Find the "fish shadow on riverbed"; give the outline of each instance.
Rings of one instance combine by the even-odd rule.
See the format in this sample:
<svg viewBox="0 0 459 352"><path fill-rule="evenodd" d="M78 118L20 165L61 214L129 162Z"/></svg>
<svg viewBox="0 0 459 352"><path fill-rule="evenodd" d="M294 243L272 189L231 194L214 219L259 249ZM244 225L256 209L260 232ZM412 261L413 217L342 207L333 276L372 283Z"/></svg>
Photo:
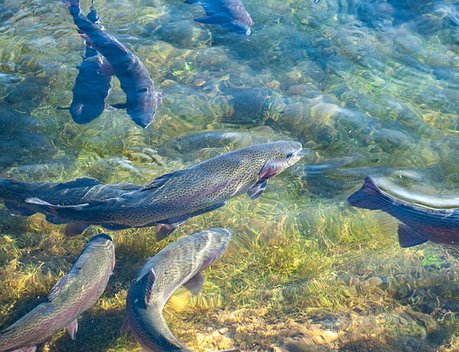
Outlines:
<svg viewBox="0 0 459 352"><path fill-rule="evenodd" d="M99 311L95 313L91 312L87 312L78 320L79 326L75 341L71 340L70 336L66 333L51 345L50 351L57 352L65 351L80 352L86 351L99 352L106 351L114 345L114 341L120 338L120 331L124 316L124 310L118 309L112 309L114 310Z"/></svg>

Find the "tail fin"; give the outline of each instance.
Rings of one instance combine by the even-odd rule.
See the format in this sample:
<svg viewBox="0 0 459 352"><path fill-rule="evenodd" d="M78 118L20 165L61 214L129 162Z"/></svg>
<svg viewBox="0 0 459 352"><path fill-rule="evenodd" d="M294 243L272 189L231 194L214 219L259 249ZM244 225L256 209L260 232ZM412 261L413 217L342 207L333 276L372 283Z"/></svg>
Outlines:
<svg viewBox="0 0 459 352"><path fill-rule="evenodd" d="M361 189L360 189L349 197L347 200L353 206L368 209L374 210L379 209L381 210L384 206L386 196L383 195L381 191L370 176L367 176Z"/></svg>

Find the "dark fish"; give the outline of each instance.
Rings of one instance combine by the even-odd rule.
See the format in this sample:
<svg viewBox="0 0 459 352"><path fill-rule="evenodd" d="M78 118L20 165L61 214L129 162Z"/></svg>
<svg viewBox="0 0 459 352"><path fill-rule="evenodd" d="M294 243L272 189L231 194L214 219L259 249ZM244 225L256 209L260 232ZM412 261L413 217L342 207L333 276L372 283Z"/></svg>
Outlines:
<svg viewBox="0 0 459 352"><path fill-rule="evenodd" d="M86 45L86 49L83 61L78 67L79 71L72 91L73 97L71 105L69 109L73 119L76 123L83 124L88 123L98 117L104 110L106 106L105 100L109 93L111 86L111 67L107 60L92 47ZM90 21L97 24L99 22L99 18L94 7L92 7L87 17Z"/></svg>
<svg viewBox="0 0 459 352"><path fill-rule="evenodd" d="M134 122L144 128L150 125L154 119L157 107L161 101L161 92L155 91L153 82L148 71L138 57L113 36L102 29L99 25L94 23L82 14L78 0L62 0L68 7L75 24L87 43L87 45L96 50L107 60L111 67L112 71L118 78L122 89L126 95L127 100L125 104L113 104L114 107L122 108L126 108L128 114Z"/></svg>
<svg viewBox="0 0 459 352"><path fill-rule="evenodd" d="M99 225L112 230L134 227L157 226L157 240L164 238L187 219L219 208L225 205L227 200L241 194L246 193L253 199L259 197L265 189L268 179L296 163L304 155L301 143L288 141L254 145L218 156L185 169L160 176L144 187L129 184L113 185L105 185L94 179L85 178L59 184L47 183L28 183L7 179L0 179L0 198L4 198L5 204L12 213L18 215L30 215L38 212L46 214L48 221L58 224L69 223L66 234L77 234L90 224Z"/></svg>
<svg viewBox="0 0 459 352"><path fill-rule="evenodd" d="M109 236L103 234L94 237L88 242L68 274L59 279L51 291L46 302L39 305L12 325L0 332L0 352L34 352L37 345L45 341L61 329L66 328L74 340L78 327L77 318L84 312L93 306L104 291L114 267L115 261L114 244Z"/></svg>
<svg viewBox="0 0 459 352"><path fill-rule="evenodd" d="M242 34L249 35L251 34L251 26L253 25L253 21L250 15L245 8L241 0L185 0L185 3L191 4L200 3L206 13L205 17L195 19L196 22L208 24L218 24L227 30Z"/></svg>
<svg viewBox="0 0 459 352"><path fill-rule="evenodd" d="M374 210L381 210L391 215L400 221L398 228L399 244L403 247L409 247L418 245L428 241L446 244L459 244L459 199L442 200L440 199L431 199L421 196L414 196L404 197L401 191L398 196L394 196L379 187L372 178L368 176L365 180L364 184L362 188L349 197L348 201L351 205L362 208Z"/></svg>
<svg viewBox="0 0 459 352"><path fill-rule="evenodd" d="M146 351L160 352L175 351L191 351L178 340L169 329L162 313L164 305L176 289L183 286L196 295L200 292L204 279L202 271L212 264L222 256L227 247L232 234L226 229L210 229L180 239L166 247L153 257L149 259L140 271L137 277L132 283L127 296L126 305L128 327L133 333L136 339Z"/></svg>

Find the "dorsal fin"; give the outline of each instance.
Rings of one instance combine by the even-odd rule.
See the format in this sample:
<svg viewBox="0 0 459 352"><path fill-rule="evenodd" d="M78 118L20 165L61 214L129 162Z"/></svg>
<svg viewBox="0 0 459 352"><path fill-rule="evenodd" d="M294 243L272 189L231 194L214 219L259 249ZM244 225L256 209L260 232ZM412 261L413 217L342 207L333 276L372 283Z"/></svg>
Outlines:
<svg viewBox="0 0 459 352"><path fill-rule="evenodd" d="M145 288L144 299L144 303L147 307L151 299L152 291L153 286L156 279L156 275L153 268L152 268L140 279L144 282Z"/></svg>
<svg viewBox="0 0 459 352"><path fill-rule="evenodd" d="M158 188L165 184L166 182L172 178L177 176L183 172L183 170L180 170L165 174L156 178L148 184L144 186L142 190L149 190Z"/></svg>
<svg viewBox="0 0 459 352"><path fill-rule="evenodd" d="M53 301L58 294L62 292L65 288L69 286L70 282L70 281L74 275L75 274L70 273L60 278L52 288L48 296L48 301Z"/></svg>

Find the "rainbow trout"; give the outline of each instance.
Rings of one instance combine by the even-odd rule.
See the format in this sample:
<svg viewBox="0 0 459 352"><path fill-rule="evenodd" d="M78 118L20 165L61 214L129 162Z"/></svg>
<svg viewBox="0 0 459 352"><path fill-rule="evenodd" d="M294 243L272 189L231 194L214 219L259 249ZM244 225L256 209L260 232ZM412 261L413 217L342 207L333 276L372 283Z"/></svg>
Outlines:
<svg viewBox="0 0 459 352"><path fill-rule="evenodd" d="M105 101L111 88L111 70L110 65L107 60L94 49L86 44L85 55L83 61L78 67L79 72L76 78L74 87L72 91L73 97L69 110L74 121L80 124L86 124L100 116L107 106ZM98 24L99 18L93 4L87 17L93 23Z"/></svg>
<svg viewBox="0 0 459 352"><path fill-rule="evenodd" d="M130 287L126 302L127 319L128 327L145 350L156 352L183 351L192 352L181 343L170 331L162 314L163 307L169 298L178 287L183 286L196 295L200 292L204 279L202 271L212 264L222 256L227 247L232 234L226 229L209 229L180 239L166 247L147 261Z"/></svg>
<svg viewBox="0 0 459 352"><path fill-rule="evenodd" d="M401 247L410 247L418 245L428 241L438 243L459 245L459 199L443 199L427 198L423 196L409 195L405 198L403 190L398 190L398 194L394 195L390 194L378 186L372 178L367 176L361 189L356 192L348 198L348 202L354 206L367 209L384 211L399 220L398 231L399 242Z"/></svg>
<svg viewBox="0 0 459 352"><path fill-rule="evenodd" d="M152 123L154 119L157 107L161 101L161 92L155 91L153 82L148 71L137 56L113 36L105 31L97 24L82 14L80 7L79 0L62 0L68 7L74 22L82 36L86 41L87 45L96 50L107 60L113 73L119 79L121 87L125 94L127 99L125 104L114 104L113 106L119 108L126 108L128 114L135 123L144 128L148 127Z"/></svg>
<svg viewBox="0 0 459 352"><path fill-rule="evenodd" d="M205 17L195 19L196 22L208 24L218 24L230 31L242 34L249 35L251 34L251 27L254 23L250 15L245 8L241 0L185 0L185 3L192 4L197 3L201 4L206 13Z"/></svg>
<svg viewBox="0 0 459 352"><path fill-rule="evenodd" d="M68 274L59 279L51 291L46 302L39 305L9 327L0 332L0 352L34 352L37 345L51 337L59 330L67 327L72 339L74 339L78 328L77 318L84 312L93 306L104 291L114 267L115 261L114 244L109 236L103 234L94 237L88 242Z"/></svg>
<svg viewBox="0 0 459 352"><path fill-rule="evenodd" d="M115 230L133 227L144 227L155 226L157 230L157 239L161 240L189 218L217 209L225 205L227 200L241 194L246 193L253 199L259 197L265 189L269 178L273 177L300 160L304 152L300 143L288 141L277 142L255 145L218 156L185 169L160 176L145 186L137 186L129 184L105 185L96 180L88 178L78 179L65 183L29 183L6 179L0 179L0 196L13 214L20 215L31 215L38 212L46 214L47 220L52 223L59 224L67 223L66 235L80 234L88 225L101 225L108 229Z"/></svg>

